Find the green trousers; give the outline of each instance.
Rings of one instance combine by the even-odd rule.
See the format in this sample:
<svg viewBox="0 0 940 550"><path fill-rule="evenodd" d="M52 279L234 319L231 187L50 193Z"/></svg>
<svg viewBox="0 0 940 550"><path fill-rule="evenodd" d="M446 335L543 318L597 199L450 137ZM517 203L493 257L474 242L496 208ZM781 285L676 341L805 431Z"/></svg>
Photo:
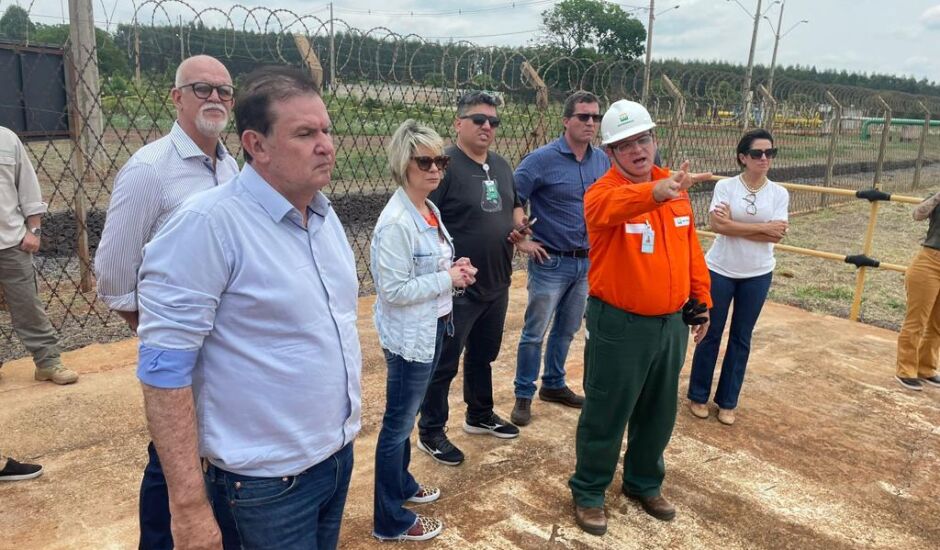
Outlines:
<svg viewBox="0 0 940 550"><path fill-rule="evenodd" d="M619 457L625 429L629 426L627 450L624 456L623 490L641 496L658 496L665 473L663 453L671 437L677 410L678 379L685 357L689 332L679 313L658 317L646 317L623 311L591 296L588 301L584 378L585 402L578 422L576 440L577 467L569 482L575 502L582 507L602 507L606 490L613 478Z"/></svg>
<svg viewBox="0 0 940 550"><path fill-rule="evenodd" d="M47 368L61 365L58 339L38 295L36 283L36 275L32 261L32 254L23 251L16 247L0 250L0 281L11 318L11 323L15 332L26 349L32 354L35 365L39 368Z"/></svg>

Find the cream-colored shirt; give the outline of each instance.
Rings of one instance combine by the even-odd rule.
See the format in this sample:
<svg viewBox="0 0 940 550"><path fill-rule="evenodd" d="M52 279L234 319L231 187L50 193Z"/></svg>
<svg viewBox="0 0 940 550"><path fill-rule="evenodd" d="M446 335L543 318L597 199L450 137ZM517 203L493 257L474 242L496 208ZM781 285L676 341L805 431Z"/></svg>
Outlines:
<svg viewBox="0 0 940 550"><path fill-rule="evenodd" d="M33 215L42 214L47 211L47 204L42 201L40 186L34 169L29 159L26 149L15 133L0 125L0 250L18 246L26 233L26 218Z"/></svg>

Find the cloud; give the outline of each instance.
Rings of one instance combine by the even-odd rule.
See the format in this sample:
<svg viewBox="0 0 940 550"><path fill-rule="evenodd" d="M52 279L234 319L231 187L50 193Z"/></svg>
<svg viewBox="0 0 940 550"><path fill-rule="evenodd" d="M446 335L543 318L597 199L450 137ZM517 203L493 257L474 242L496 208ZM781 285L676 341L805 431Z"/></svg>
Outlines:
<svg viewBox="0 0 940 550"><path fill-rule="evenodd" d="M940 30L940 4L938 4L925 10L921 16L921 21L926 28L936 30Z"/></svg>

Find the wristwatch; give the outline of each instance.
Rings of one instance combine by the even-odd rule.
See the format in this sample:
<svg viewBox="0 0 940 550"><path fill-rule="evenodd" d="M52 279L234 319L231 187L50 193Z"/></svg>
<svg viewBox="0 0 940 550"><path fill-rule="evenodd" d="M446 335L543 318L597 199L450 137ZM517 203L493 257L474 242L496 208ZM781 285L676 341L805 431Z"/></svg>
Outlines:
<svg viewBox="0 0 940 550"><path fill-rule="evenodd" d="M29 229L29 232L33 234L34 236L39 237L41 234L41 227L37 226Z"/></svg>

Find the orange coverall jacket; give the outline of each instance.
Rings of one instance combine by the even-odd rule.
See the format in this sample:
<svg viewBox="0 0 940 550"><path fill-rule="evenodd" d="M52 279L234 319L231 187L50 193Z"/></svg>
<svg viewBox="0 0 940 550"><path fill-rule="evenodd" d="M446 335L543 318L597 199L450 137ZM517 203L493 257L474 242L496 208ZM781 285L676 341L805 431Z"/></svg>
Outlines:
<svg viewBox="0 0 940 550"><path fill-rule="evenodd" d="M669 176L669 170L656 167L652 170L652 182L632 183L614 167L587 189L584 199L585 216L590 245L589 294L615 307L639 315L650 317L678 312L691 296L711 307L709 272L697 237L691 203L685 191L679 199L658 203L653 198L654 182ZM652 254L641 251L644 233L648 227L654 232Z"/></svg>

